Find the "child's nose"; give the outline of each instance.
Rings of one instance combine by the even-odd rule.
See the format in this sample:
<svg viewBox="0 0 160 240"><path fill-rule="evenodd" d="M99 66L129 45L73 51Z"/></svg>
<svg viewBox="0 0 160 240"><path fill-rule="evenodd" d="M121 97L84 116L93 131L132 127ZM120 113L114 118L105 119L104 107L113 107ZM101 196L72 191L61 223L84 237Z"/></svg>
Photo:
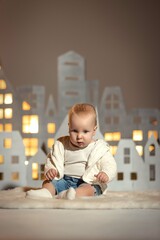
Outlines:
<svg viewBox="0 0 160 240"><path fill-rule="evenodd" d="M78 139L82 137L82 133L80 131L77 135L77 137Z"/></svg>

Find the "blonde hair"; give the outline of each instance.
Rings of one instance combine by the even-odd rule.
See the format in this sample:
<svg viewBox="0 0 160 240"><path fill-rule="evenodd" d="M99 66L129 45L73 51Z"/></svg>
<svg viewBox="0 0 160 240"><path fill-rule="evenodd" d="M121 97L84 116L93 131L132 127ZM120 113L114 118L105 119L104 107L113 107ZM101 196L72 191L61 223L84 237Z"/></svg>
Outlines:
<svg viewBox="0 0 160 240"><path fill-rule="evenodd" d="M78 115L80 114L93 115L95 122L95 127L97 124L97 116L95 108L93 105L86 103L79 103L81 104L76 104L71 107L68 114L69 120L69 124L71 120L73 114L77 114Z"/></svg>

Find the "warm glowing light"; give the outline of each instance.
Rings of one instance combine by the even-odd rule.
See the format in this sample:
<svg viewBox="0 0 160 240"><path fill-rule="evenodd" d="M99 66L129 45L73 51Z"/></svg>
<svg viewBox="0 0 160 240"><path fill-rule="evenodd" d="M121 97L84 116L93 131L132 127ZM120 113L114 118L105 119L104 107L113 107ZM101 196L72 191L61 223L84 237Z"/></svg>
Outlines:
<svg viewBox="0 0 160 240"><path fill-rule="evenodd" d="M115 155L117 150L117 146L110 146L110 150L112 155Z"/></svg>
<svg viewBox="0 0 160 240"><path fill-rule="evenodd" d="M151 136L152 134L157 141L158 138L158 131L153 130L149 130L151 131L148 131L148 140Z"/></svg>
<svg viewBox="0 0 160 240"><path fill-rule="evenodd" d="M7 108L5 109L4 110L4 116L7 120L8 119L12 118L12 108Z"/></svg>
<svg viewBox="0 0 160 240"><path fill-rule="evenodd" d="M3 124L0 124L0 132L4 131L3 130Z"/></svg>
<svg viewBox="0 0 160 240"><path fill-rule="evenodd" d="M24 163L26 166L29 164L29 161L26 160Z"/></svg>
<svg viewBox="0 0 160 240"><path fill-rule="evenodd" d="M36 138L24 138L23 141L25 148L25 155L28 156L32 156L36 154L38 150L38 139Z"/></svg>
<svg viewBox="0 0 160 240"><path fill-rule="evenodd" d="M134 130L133 133L133 140L136 141L142 141L143 139L143 132L140 130Z"/></svg>
<svg viewBox="0 0 160 240"><path fill-rule="evenodd" d="M47 142L47 144L48 148L52 148L52 147L54 143L54 139L53 138L49 138Z"/></svg>
<svg viewBox="0 0 160 240"><path fill-rule="evenodd" d="M6 94L4 96L4 103L7 104L12 104L13 102L12 94L10 93Z"/></svg>
<svg viewBox="0 0 160 240"><path fill-rule="evenodd" d="M48 133L55 133L55 123L48 123L47 127Z"/></svg>
<svg viewBox="0 0 160 240"><path fill-rule="evenodd" d="M38 133L39 129L39 125L38 116L36 115L26 115L22 117L22 129L23 133Z"/></svg>
<svg viewBox="0 0 160 240"><path fill-rule="evenodd" d="M4 156L2 155L0 155L0 164L4 164Z"/></svg>
<svg viewBox="0 0 160 240"><path fill-rule="evenodd" d="M8 138L7 138L5 139L4 140L4 148L11 148L12 146L12 140Z"/></svg>
<svg viewBox="0 0 160 240"><path fill-rule="evenodd" d="M137 151L140 156L143 156L143 146L137 145L136 148Z"/></svg>
<svg viewBox="0 0 160 240"><path fill-rule="evenodd" d="M119 132L113 132L109 133L105 133L104 137L106 141L119 141L121 138L121 133Z"/></svg>
<svg viewBox="0 0 160 240"><path fill-rule="evenodd" d="M155 146L156 145L152 144L149 146L149 150L150 156L154 156L155 154Z"/></svg>
<svg viewBox="0 0 160 240"><path fill-rule="evenodd" d="M37 180L38 178L38 163L32 163L32 179L33 179Z"/></svg>
<svg viewBox="0 0 160 240"><path fill-rule="evenodd" d="M0 89L6 89L6 82L2 79L0 79Z"/></svg>
<svg viewBox="0 0 160 240"><path fill-rule="evenodd" d="M27 111L25 110L30 110L31 108L30 104L25 101L22 103L22 110Z"/></svg>
<svg viewBox="0 0 160 240"><path fill-rule="evenodd" d="M12 180L16 181L19 180L19 173L17 172L12 172L11 176Z"/></svg>
<svg viewBox="0 0 160 240"><path fill-rule="evenodd" d="M9 124L5 124L4 129L6 132L11 132L12 130L12 124L8 123Z"/></svg>

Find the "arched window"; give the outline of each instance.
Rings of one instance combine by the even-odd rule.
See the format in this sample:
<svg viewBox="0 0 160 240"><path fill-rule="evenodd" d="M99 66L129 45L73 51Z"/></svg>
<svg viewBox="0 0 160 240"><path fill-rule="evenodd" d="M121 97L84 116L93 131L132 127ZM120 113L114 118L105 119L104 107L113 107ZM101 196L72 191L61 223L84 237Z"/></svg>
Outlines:
<svg viewBox="0 0 160 240"><path fill-rule="evenodd" d="M149 147L149 152L150 156L155 156L155 144L150 144Z"/></svg>

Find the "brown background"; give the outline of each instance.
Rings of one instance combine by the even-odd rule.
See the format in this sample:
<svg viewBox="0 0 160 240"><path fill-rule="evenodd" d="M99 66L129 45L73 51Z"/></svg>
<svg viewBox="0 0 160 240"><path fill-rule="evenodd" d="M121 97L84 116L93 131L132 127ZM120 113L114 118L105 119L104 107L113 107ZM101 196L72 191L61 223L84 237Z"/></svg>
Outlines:
<svg viewBox="0 0 160 240"><path fill-rule="evenodd" d="M57 95L57 57L62 54L70 50L73 50L85 57L87 69L86 74L88 80L97 79L100 81L100 97L105 86L120 86L122 89L127 109L136 108L160 108L160 6L160 0L0 0L0 57L3 68L7 77L14 86L40 84L45 86L47 93L52 93L56 101Z"/></svg>

